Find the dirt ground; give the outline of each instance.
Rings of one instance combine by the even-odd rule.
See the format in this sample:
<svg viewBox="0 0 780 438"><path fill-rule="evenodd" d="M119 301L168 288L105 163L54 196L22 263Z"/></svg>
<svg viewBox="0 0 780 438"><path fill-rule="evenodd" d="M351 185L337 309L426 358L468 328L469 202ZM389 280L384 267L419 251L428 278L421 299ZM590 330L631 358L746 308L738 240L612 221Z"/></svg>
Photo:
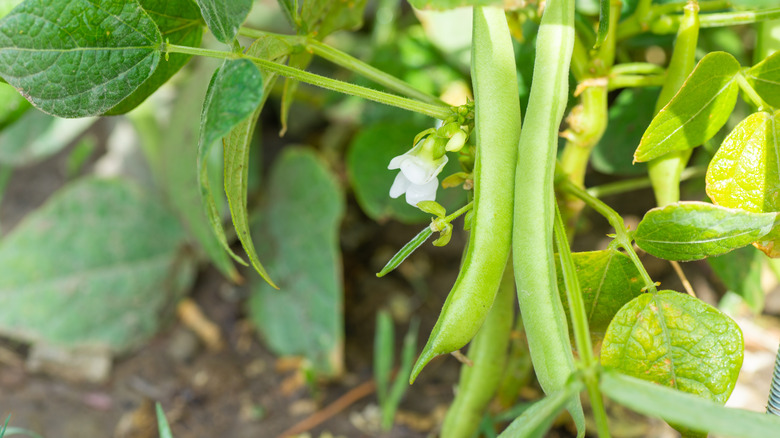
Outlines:
<svg viewBox="0 0 780 438"><path fill-rule="evenodd" d="M451 244L442 250L427 245L397 272L378 280L374 274L389 256L420 230L395 223L376 224L364 217L352 199L342 229L345 286L346 374L338 381L309 386L297 368L297 361L273 357L244 318L243 306L249 289L227 283L213 268L202 268L190 297L220 329L227 343L222 351L210 351L196 335L177 320L171 320L158 336L138 351L114 359L109 379L102 384L72 382L57 374L32 372L26 364L28 347L6 340L0 342L0 416L12 415L10 425L30 429L47 438L75 438L96 437L141 438L157 436L153 402L161 402L176 437L276 437L305 420L324 419L320 424L300 430L315 437L338 436L421 437L434 435L450 402L459 364L451 357L435 360L407 392L391 432L379 432L376 400L370 381L375 314L381 306L392 309L398 333L403 333L412 314L422 320L419 343L423 342L456 275L464 235L456 234ZM780 332L780 289L775 278L766 274L767 311L757 318L742 310L735 317L745 333L746 351L742 373L729 405L763 411ZM0 208L0 223L5 234L27 213L38 206L63 183L66 151L38 165L15 172ZM677 435L660 421L643 419L620 406L609 406L615 437L664 437ZM706 263L690 263L682 266L695 289L706 302L715 303L724 290L713 280ZM605 200L635 222L653 203L649 190ZM576 246L582 250L604 247L608 230L599 218L590 218L588 237L577 239ZM665 261L644 258L653 278L660 278L665 288L681 288L680 282ZM572 436L566 424L562 424L549 436ZM539 396L538 389L524 392L525 397ZM326 413L340 404L334 415Z"/></svg>

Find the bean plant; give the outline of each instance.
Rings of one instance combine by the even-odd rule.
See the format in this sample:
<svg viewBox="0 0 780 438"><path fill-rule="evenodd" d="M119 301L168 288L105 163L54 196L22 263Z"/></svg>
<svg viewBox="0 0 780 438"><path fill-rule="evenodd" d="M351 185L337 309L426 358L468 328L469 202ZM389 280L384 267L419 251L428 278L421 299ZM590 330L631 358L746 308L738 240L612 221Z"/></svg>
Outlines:
<svg viewBox="0 0 780 438"><path fill-rule="evenodd" d="M168 81L202 83L201 93L186 97L169 118L200 114L195 135L174 137L158 131L144 149L155 177L168 192L172 207L201 250L230 281L242 280L233 262L251 266L265 282L249 302L257 325L277 353L303 355L322 375L338 375L341 364L339 320L328 320L326 334L297 332L279 321L307 322L295 310L310 289L329 289L335 315L340 307L335 241L344 206L332 168L347 167L358 204L373 218L423 218L431 222L392 258L377 275L386 276L436 233L435 246L448 245L459 217L469 234L458 276L415 364L402 367L412 384L436 356L452 353L463 362L458 390L440 432L443 437L471 437L484 428L488 403L496 397L511 408L523 382L511 375L520 365L512 333L524 332L535 375L546 397L512 417L500 437L543 436L562 411L569 412L581 437L586 431L582 399L590 406L594 435L611 436L605 403L619 403L648 416L661 417L686 436L776 437L780 432L780 418L726 407L743 361L743 337L732 318L688 293L661 289L640 261L639 251L673 263L707 259L724 279L747 258L780 256L780 51L780 7L772 0L630 0L515 2L484 0L409 0L419 10L464 7L471 11L470 75L472 99L450 106L432 89L410 83L338 49L326 36L361 26L366 1L278 0L292 32L274 33L246 23L253 0L21 0L0 22L0 76L37 110L63 119L126 114L137 126L156 125L143 103ZM325 160L308 148L291 148L278 157L271 171L266 207L255 220L248 201L253 169L250 152L258 118L272 92L281 94L283 129L294 129L292 103L300 82L366 100L365 112L384 104L412 114L377 130L360 132L346 158ZM70 272L62 254L28 248L58 213L110 198L105 212L118 227L138 209L157 222L158 235L142 229L119 257L129 255L140 245L154 246L175 266L176 220L131 186L93 181L78 183L14 231L0 246L0 263L16 273L37 265L37 276L9 274L0 277L0 307L17 308L43 296L64 304L77 290L46 289L35 281ZM125 350L140 340L94 326L85 340L42 323L52 316L26 311L0 315L2 330L30 342L107 343L115 351ZM651 185L658 204L631 230L601 196ZM700 44L704 31L733 26L752 26L753 62ZM587 208L604 217L615 231L606 250L571 252L580 218ZM644 62L631 51L650 40L669 44L669 62ZM352 83L307 70L316 56L362 78ZM680 181L705 174L706 200L681 200ZM642 176L599 187L585 187L588 165L609 174ZM194 57L221 61L213 73L174 76ZM15 95L17 106L3 114L2 124L13 127L30 106ZM372 148L372 140L384 136L399 140L395 152ZM376 172L385 175L380 197L367 188ZM191 180L176 178L174 163L193 169ZM394 383L387 427L403 389ZM394 1L378 1L377 14L398 10ZM177 194L194 186L197 208ZM54 233L52 239L77 246L90 244ZM387 399L388 375L377 375L383 399ZM115 239L110 229L89 230L101 239ZM225 197L232 228L224 224L221 198ZM287 254L302 265L275 262ZM689 166L695 147L707 149ZM264 243L256 247L251 235L260 233ZM37 294L15 291L27 283ZM744 299L758 311L755 294ZM377 30L374 41L392 41ZM386 313L381 326L393 332ZM237 239L246 256L233 250ZM388 374L390 365L375 368Z"/></svg>

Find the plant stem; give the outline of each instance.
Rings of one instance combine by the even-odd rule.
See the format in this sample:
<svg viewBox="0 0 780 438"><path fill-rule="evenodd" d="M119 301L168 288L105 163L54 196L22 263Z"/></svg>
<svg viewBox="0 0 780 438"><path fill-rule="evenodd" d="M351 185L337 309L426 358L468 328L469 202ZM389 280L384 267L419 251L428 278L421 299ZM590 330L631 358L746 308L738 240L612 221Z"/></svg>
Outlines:
<svg viewBox="0 0 780 438"><path fill-rule="evenodd" d="M472 201L467 204L444 218L444 221L449 222L450 222L473 208L474 202Z"/></svg>
<svg viewBox="0 0 780 438"><path fill-rule="evenodd" d="M662 75L620 75L618 76L609 76L608 87L607 87L609 91L622 88L651 87L656 86L661 86L665 83L666 76Z"/></svg>
<svg viewBox="0 0 780 438"><path fill-rule="evenodd" d="M650 179L647 177L628 179L593 187L586 189L587 193L597 198L618 194L640 189L648 188L652 186ZM706 166L695 166L687 168L681 173L680 180L681 181L705 175L706 171Z"/></svg>
<svg viewBox="0 0 780 438"><path fill-rule="evenodd" d="M656 64L639 62L633 63L624 63L612 67L610 73L615 76L626 75L645 75L649 74L654 75L662 75L666 72L664 68Z"/></svg>
<svg viewBox="0 0 780 438"><path fill-rule="evenodd" d="M212 50L169 44L164 44L161 50L165 53L180 53L199 56L204 56L222 59L249 59L261 69L323 88L363 98L388 105L420 113L438 119L445 119L454 114L453 108L447 105L426 103L383 92L322 76L274 62L240 53Z"/></svg>
<svg viewBox="0 0 780 438"><path fill-rule="evenodd" d="M617 38L621 40L626 39L638 34L649 30L657 34L664 34L675 33L682 17L678 15L668 15L681 11L688 2L679 2L652 6L647 12L640 14L639 6L632 16L621 22L617 32ZM756 11L734 11L700 15L701 28L729 26L751 23L780 18L780 8L769 8ZM700 11L709 11L730 8L730 2L726 0L699 1Z"/></svg>
<svg viewBox="0 0 780 438"><path fill-rule="evenodd" d="M272 36L290 41L291 43L303 45L310 52L339 66L351 71L401 94L433 105L447 105L436 97L416 89L406 82L372 66L344 52L310 37L278 34L243 27L239 29L239 34L252 38L259 38L267 36Z"/></svg>
<svg viewBox="0 0 780 438"><path fill-rule="evenodd" d="M567 178L560 178L558 188L565 193L572 195L582 200L587 205L595 210L600 214L605 217L610 224L616 231L615 240L619 246L623 248L638 270L644 281L646 290L652 293L657 293L656 286L647 272L633 248L632 239L627 229L621 216L614 210L602 201L596 198L583 189L573 183Z"/></svg>
<svg viewBox="0 0 780 438"><path fill-rule="evenodd" d="M745 95L750 102L760 111L765 111L773 109L773 107L765 102L755 90L749 83L741 72L737 76L737 82L741 90Z"/></svg>
<svg viewBox="0 0 780 438"><path fill-rule="evenodd" d="M604 408L603 399L599 388L596 370L598 363L594 356L588 324L587 314L569 245L566 232L560 212L556 205L556 213L554 227L554 234L563 273L576 347L586 371L584 377L597 427L598 436L602 438L609 438L610 435L606 412Z"/></svg>

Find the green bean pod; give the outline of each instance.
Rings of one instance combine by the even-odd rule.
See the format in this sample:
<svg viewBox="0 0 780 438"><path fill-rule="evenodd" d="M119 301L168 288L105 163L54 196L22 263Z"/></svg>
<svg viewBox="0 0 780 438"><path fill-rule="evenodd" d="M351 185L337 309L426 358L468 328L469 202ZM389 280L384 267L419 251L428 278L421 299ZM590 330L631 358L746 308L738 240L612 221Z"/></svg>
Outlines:
<svg viewBox="0 0 780 438"><path fill-rule="evenodd" d="M438 320L411 374L410 382L414 381L421 370L433 357L460 349L474 337L490 310L499 287L511 248L513 185L520 125L520 112L514 52L508 26L503 9L494 7L475 7L473 14L472 77L476 108L475 119L476 157L474 167L474 202L471 234L459 275L445 302Z"/></svg>
<svg viewBox="0 0 780 438"><path fill-rule="evenodd" d="M554 202L553 181L559 128L568 99L568 76L574 41L574 0L548 0L537 36L536 57L528 107L520 140L516 174L513 237L513 263L519 303L534 368L538 380L545 393L550 394L563 388L569 376L575 369L565 313L557 289L553 244ZM584 416L579 398L572 398L567 407L578 425L584 425Z"/></svg>
<svg viewBox="0 0 780 438"><path fill-rule="evenodd" d="M669 66L667 70L667 76L658 99L655 109L655 115L668 104L681 87L696 65L695 53L697 45L699 30L698 4L694 1L690 1L685 7ZM680 196L679 192L680 176L685 167L692 153L692 148L684 151L676 151L652 160L648 164L648 173L651 181L658 205L662 206L679 201Z"/></svg>
<svg viewBox="0 0 780 438"><path fill-rule="evenodd" d="M461 365L461 371L457 394L445 417L442 429L441 436L449 438L471 438L477 430L486 407L496 392L503 375L514 316L515 291L511 264L506 269L492 308L480 330L469 345L468 356L473 363L473 367L466 364Z"/></svg>

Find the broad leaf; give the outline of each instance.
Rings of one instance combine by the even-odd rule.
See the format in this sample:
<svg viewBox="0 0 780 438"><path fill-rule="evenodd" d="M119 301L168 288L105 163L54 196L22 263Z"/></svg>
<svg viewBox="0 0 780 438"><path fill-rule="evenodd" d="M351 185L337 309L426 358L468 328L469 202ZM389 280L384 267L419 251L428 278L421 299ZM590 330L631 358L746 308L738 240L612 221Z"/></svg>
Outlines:
<svg viewBox="0 0 780 438"><path fill-rule="evenodd" d="M380 221L393 218L405 223L421 223L430 221L430 215L406 203L403 197L392 199L388 193L398 171L386 169L392 157L406 153L411 147L416 134L431 126L407 121L408 122L382 122L363 128L354 138L347 154L347 167L350 179L357 201L365 213L374 220ZM444 189L440 187L437 193L437 201L449 211L453 211L466 203L465 191L458 187ZM457 160L451 158L440 175L441 179L447 175L460 171L460 166Z"/></svg>
<svg viewBox="0 0 780 438"><path fill-rule="evenodd" d="M734 387L743 361L743 341L741 331L734 321L713 307L691 296L673 291L662 291L657 293L647 293L636 298L619 311L608 329L602 345L601 362L605 367L615 369L622 373L704 397L722 404L726 402Z"/></svg>
<svg viewBox="0 0 780 438"><path fill-rule="evenodd" d="M765 112L757 112L740 122L724 141L709 164L706 175L707 193L714 203L728 208L739 208L753 212L769 212L780 211L780 143L780 111L773 114Z"/></svg>
<svg viewBox="0 0 780 438"><path fill-rule="evenodd" d="M214 35L216 39L226 44L232 44L236 36L241 25L245 20L252 7L252 0L196 0L201 11L203 17L209 29Z"/></svg>
<svg viewBox="0 0 780 438"><path fill-rule="evenodd" d="M301 148L287 148L277 160L272 170L268 184L268 202L258 228L253 232L261 257L268 260L268 272L277 280L281 290L275 290L265 283L255 282L249 304L250 318L264 336L270 348L280 355L305 356L317 373L331 375L340 374L343 358L343 305L340 255L338 233L344 210L344 196L334 176L312 150Z"/></svg>
<svg viewBox="0 0 780 438"><path fill-rule="evenodd" d="M179 255L184 236L176 219L157 200L141 192L137 186L122 180L85 179L69 186L57 193L42 207L31 214L0 243L0 333L27 342L41 341L63 346L98 345L120 352L141 344L156 332L161 314L174 297L181 280L191 280L191 265Z"/></svg>
<svg viewBox="0 0 780 438"><path fill-rule="evenodd" d="M199 179L202 201L213 230L223 247L238 261L245 264L242 259L233 253L229 246L211 188L208 175L207 157L214 143L231 132L233 128L251 116L263 100L264 92L262 75L255 65L245 58L237 60L227 60L214 74L210 83L203 106L198 157ZM258 272L267 281L271 281L261 266Z"/></svg>
<svg viewBox="0 0 780 438"><path fill-rule="evenodd" d="M638 226L634 238L640 248L657 257L669 260L686 261L695 260L722 254L747 245L769 234L778 223L778 215L774 213L751 213L744 210L728 208L701 202L681 202L648 211Z"/></svg>
<svg viewBox="0 0 780 438"><path fill-rule="evenodd" d="M777 108L780 107L780 52L776 52L748 70L745 75L747 80L759 95L770 105Z"/></svg>
<svg viewBox="0 0 780 438"><path fill-rule="evenodd" d="M706 191L711 200L716 204L731 208L737 208L756 213L780 211L780 113L757 112L746 118L728 135L709 164L706 177ZM775 249L778 239L768 235L763 241L755 242L757 246L769 255L774 257L779 255Z"/></svg>
<svg viewBox="0 0 780 438"><path fill-rule="evenodd" d="M20 119L0 133L0 163L12 166L23 166L33 164L60 151L95 123L96 118L84 118L72 120L56 118L36 110L30 110Z"/></svg>
<svg viewBox="0 0 780 438"><path fill-rule="evenodd" d="M710 257L706 260L717 276L723 283L729 291L740 295L753 311L759 314L764 308L764 293L761 283L761 274L763 262L766 258L755 248L748 246L716 257Z"/></svg>
<svg viewBox="0 0 780 438"><path fill-rule="evenodd" d="M166 43L195 47L200 46L203 30L201 15L197 5L191 0L139 0L141 5L154 21ZM180 69L187 63L191 56L183 54L171 54L163 61L158 64L153 74L132 94L106 113L111 115L124 113L133 109L166 82Z"/></svg>
<svg viewBox="0 0 780 438"><path fill-rule="evenodd" d="M763 413L724 407L714 402L614 372L603 372L600 381L600 387L606 396L631 409L649 416L659 417L669 422L696 430L716 433L720 436L726 436L736 438L775 438L780 428L780 417Z"/></svg>
<svg viewBox="0 0 780 438"><path fill-rule="evenodd" d="M602 334L606 332L607 327L614 316L623 306L641 293L642 285L640 275L635 266L628 256L614 249L598 251L573 253L572 255L586 308L591 333ZM560 297L568 316L568 303L566 291L561 269L557 269ZM556 256L556 263L561 263Z"/></svg>
<svg viewBox="0 0 780 438"><path fill-rule="evenodd" d="M256 124L269 92L276 80L276 74L263 74L263 98L254 113L249 117L237 125L223 139L224 157L224 185L233 224L239 239L250 260L251 264L264 278L268 280L268 275L259 260L254 245L250 236L249 217L247 205L249 170L249 156ZM274 60L289 54L290 46L277 38L263 38L256 41L246 52L250 56Z"/></svg>
<svg viewBox="0 0 780 438"><path fill-rule="evenodd" d="M629 88L622 90L609 109L609 119L605 133L594 148L591 156L593 167L600 172L609 174L628 175L644 174L647 170L645 164L632 163L632 154L641 139L644 130L650 123L653 117L654 105L658 98L659 88Z"/></svg>
<svg viewBox="0 0 780 438"><path fill-rule="evenodd" d="M32 103L45 112L61 117L82 117L104 113L131 94L154 73L161 56L162 37L153 20L135 0L120 1L108 0L75 0L64 2L53 2L46 0L26 0L0 21L0 76L20 91Z"/></svg>
<svg viewBox="0 0 780 438"><path fill-rule="evenodd" d="M712 137L725 124L735 105L738 92L737 76L740 71L740 65L732 55L724 52L711 52L701 60L675 96L654 118L644 134L634 156L635 161L641 162L648 161L674 151L694 148Z"/></svg>
<svg viewBox="0 0 780 438"><path fill-rule="evenodd" d="M213 67L209 62L199 63L188 81L182 81L179 85L171 111L171 120L161 134L159 157L161 169L159 173L161 181L170 203L175 210L184 226L200 245L207 256L226 278L237 283L241 278L232 261L221 245L212 229L202 205L198 179L199 168L190 164L196 162L198 155L197 145L200 126L192 121L197 120L201 114L200 109L202 98L206 91ZM219 199L220 206L224 203L224 199Z"/></svg>
<svg viewBox="0 0 780 438"><path fill-rule="evenodd" d="M409 0L409 3L417 9L434 9L438 10L451 9L467 6L484 6L499 5L506 2L502 0Z"/></svg>
<svg viewBox="0 0 780 438"><path fill-rule="evenodd" d="M31 106L15 89L7 84L0 83L0 130L11 124L20 118Z"/></svg>

